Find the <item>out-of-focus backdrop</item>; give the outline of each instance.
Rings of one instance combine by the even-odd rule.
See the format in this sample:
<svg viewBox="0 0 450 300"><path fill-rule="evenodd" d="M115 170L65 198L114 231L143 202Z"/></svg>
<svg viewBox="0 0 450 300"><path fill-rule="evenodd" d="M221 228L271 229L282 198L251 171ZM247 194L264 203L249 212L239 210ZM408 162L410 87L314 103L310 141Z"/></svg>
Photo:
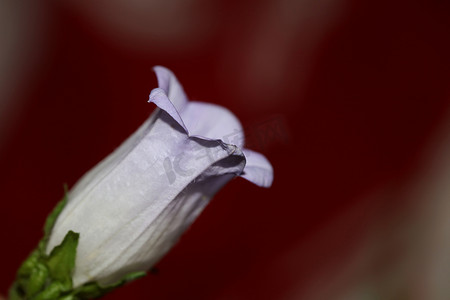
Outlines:
<svg viewBox="0 0 450 300"><path fill-rule="evenodd" d="M175 248L157 266L159 271L105 297L111 299L340 299L344 300L379 299L449 300L450 293L450 2L442 0L421 1L295 0L230 1L182 0L108 0L15 1L1 0L0 5L0 266L0 293L5 294L18 266L41 237L41 228L47 214L62 196L64 183L72 186L80 176L115 148L144 121L155 107L147 102L149 91L157 85L151 66L162 65L174 70L191 99L207 101L226 106L240 118L245 128L249 146L265 154L275 167L275 179L272 189L264 190L237 178L220 192Z"/></svg>

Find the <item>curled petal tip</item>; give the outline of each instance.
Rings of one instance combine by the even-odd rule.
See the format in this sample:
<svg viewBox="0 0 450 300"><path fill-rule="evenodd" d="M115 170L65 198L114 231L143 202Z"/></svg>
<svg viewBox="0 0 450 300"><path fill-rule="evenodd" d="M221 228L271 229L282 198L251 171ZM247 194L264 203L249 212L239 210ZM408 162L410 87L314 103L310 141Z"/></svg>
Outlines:
<svg viewBox="0 0 450 300"><path fill-rule="evenodd" d="M261 187L269 188L273 182L273 167L265 156L257 152L248 149L244 149L244 153L246 158L246 165L243 172L240 176L257 185Z"/></svg>
<svg viewBox="0 0 450 300"><path fill-rule="evenodd" d="M189 132L188 131L176 107L173 102L169 99L164 90L160 88L156 88L151 91L148 102L152 102L155 103L158 107L166 112L184 129L187 134Z"/></svg>
<svg viewBox="0 0 450 300"><path fill-rule="evenodd" d="M157 79L159 88L163 90L174 106L180 113L188 101L185 93L180 83L177 78L173 73L173 72L166 68L161 66L155 66L153 69L156 74Z"/></svg>

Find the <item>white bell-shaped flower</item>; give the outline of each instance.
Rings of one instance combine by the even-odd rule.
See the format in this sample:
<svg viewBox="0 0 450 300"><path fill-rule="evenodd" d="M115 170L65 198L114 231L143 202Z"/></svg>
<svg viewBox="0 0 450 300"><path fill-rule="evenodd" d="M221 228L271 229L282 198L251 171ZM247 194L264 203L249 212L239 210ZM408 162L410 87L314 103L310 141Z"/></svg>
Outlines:
<svg viewBox="0 0 450 300"><path fill-rule="evenodd" d="M263 155L243 148L244 138L235 139L234 144L223 142L224 137L234 133L242 133L242 128L237 118L225 108L211 104L189 101L177 79L169 70L162 67L155 67L159 87L151 91L149 102L155 103L158 107L139 129L111 154L81 178L68 194L68 202L58 218L51 234L47 248L48 253L61 242L68 231L72 230L80 234L73 279L74 288L93 281L106 285L114 282L131 272L148 270L174 245L180 236L197 217L217 191L235 176L242 176L258 185L267 187L271 185L273 177L272 167Z"/></svg>

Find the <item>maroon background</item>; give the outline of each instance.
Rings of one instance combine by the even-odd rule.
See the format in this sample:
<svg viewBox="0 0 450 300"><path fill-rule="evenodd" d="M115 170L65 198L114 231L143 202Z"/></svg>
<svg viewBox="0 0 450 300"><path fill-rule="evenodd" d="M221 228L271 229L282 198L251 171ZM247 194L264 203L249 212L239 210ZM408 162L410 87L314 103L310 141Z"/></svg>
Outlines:
<svg viewBox="0 0 450 300"><path fill-rule="evenodd" d="M43 54L31 78L23 83L16 96L26 103L6 143L0 150L1 179L0 238L2 242L0 290L5 293L19 264L40 238L42 225L47 214L61 197L63 183L73 185L80 176L115 148L144 121L154 107L146 102L150 90L157 85L151 66L163 65L173 70L191 98L218 103L235 112L247 129L266 119L281 120L287 139L271 138L270 143L259 150L269 158L275 168L275 182L270 190L259 188L241 179L236 179L220 192L175 248L158 264L159 274L151 275L109 295L104 299L279 299L295 286L299 289L310 285L316 273L333 266L344 257L360 235L366 215L370 215L374 203L361 203L365 196L384 185L402 181L412 172L431 133L440 123L448 107L450 70L449 53L450 6L447 1L353 1L347 2L342 18L321 39L312 56L311 67L306 75L296 59L302 48L302 35L291 44L289 76L277 87L277 94L263 95L270 104L258 106L258 99L249 99L233 90L235 72L222 73L217 57L223 50L226 36L236 35L236 48L244 39L239 20L232 22L239 8L241 14L250 13L252 4L222 3L223 13L217 35L206 41L201 50L163 54L149 51L137 52L118 47L103 36L81 15L61 5L48 4L48 34ZM329 221L358 205L368 208L353 219L344 220L349 225L328 235L317 236L320 230L329 226ZM377 203L387 209L401 209L402 203ZM302 89L296 86L296 78L307 76ZM290 259L286 265L279 263L286 255ZM237 63L234 72L241 71Z"/></svg>

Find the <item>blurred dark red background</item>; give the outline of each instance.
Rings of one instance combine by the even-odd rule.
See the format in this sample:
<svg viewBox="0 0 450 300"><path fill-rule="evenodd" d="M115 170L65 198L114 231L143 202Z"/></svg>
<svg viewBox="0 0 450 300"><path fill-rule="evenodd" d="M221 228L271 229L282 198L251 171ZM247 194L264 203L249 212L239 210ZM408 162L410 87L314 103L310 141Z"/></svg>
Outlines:
<svg viewBox="0 0 450 300"><path fill-rule="evenodd" d="M37 14L27 43L22 43L15 59L26 58L30 66L15 82L11 94L10 117L0 144L1 190L0 226L1 254L0 291L5 294L18 266L41 237L41 228L47 214L63 194L63 184L73 185L77 179L115 148L144 121L155 107L145 102L156 81L151 69L155 65L167 66L176 74L191 99L213 102L227 107L237 115L250 133L260 130L258 126L268 120L278 124L279 134L263 133L265 141L254 146L272 161L275 172L274 184L269 190L259 188L241 179L236 179L220 192L178 244L157 266L160 271L109 295L105 299L299 299L314 288L326 288L326 274L343 265L370 224L383 221L386 213L394 214L408 204L398 200L369 197L388 186L403 183L414 173L429 139L448 114L450 67L450 6L448 1L296 1L215 1L211 4L199 0L185 9L196 13L187 17L156 6L148 17L136 15L137 25L128 30L123 23L134 19L124 11L117 29L111 20L122 11L110 8L100 16L102 2L95 4L48 1L28 10ZM197 22L189 29L175 27L176 22L190 23L191 17Z"/></svg>

